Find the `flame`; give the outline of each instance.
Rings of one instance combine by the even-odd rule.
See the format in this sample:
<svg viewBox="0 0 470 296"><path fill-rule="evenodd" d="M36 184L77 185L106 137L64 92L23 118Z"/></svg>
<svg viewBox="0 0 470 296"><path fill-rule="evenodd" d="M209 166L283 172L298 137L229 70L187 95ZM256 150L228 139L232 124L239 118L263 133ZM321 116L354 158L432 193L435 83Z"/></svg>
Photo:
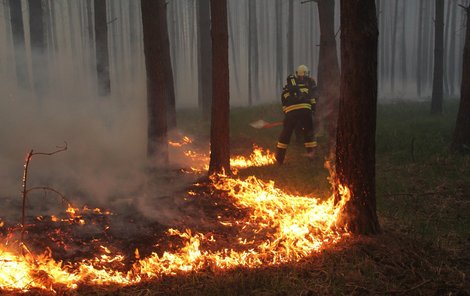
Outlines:
<svg viewBox="0 0 470 296"><path fill-rule="evenodd" d="M143 259L137 248L134 253L135 263L125 271L124 256L115 252L108 246L100 246L101 254L92 259L66 263L54 260L49 251L36 257L29 252L19 252L7 244L0 243L0 290L26 290L37 288L54 291L58 287L64 286L70 289L76 289L80 283L125 285L138 283L144 280L191 271L197 271L211 269L228 269L241 266L251 268L297 261L336 243L350 234L337 225L343 208L350 197L349 190L340 186L341 200L335 204L334 195L325 200L308 196L294 196L276 188L273 181L265 182L253 176L242 179L215 174L212 178L212 190L224 192L236 208L240 209L247 213L246 218L235 220L218 216L219 223L226 227L235 227L239 231L237 237L229 237L226 242L219 242L212 234L196 232L189 230L168 229L167 235L179 237L184 243L182 248L171 251L166 251L160 255L155 252ZM250 158L234 158L233 162L241 167L261 165L274 161L272 154L256 147ZM69 207L67 211L71 217L81 219L78 208ZM94 209L89 211L102 214L101 210ZM196 198L191 190L188 194Z"/></svg>
<svg viewBox="0 0 470 296"><path fill-rule="evenodd" d="M177 147L181 147L192 143L193 142L192 139L187 136L183 136L181 140L179 142L177 141L173 141L169 140L168 143L170 146Z"/></svg>
<svg viewBox="0 0 470 296"><path fill-rule="evenodd" d="M244 168L256 166L264 166L276 163L275 162L275 155L268 150L265 151L261 148L255 145L251 154L248 158L241 156L236 156L230 159L230 166L237 168Z"/></svg>

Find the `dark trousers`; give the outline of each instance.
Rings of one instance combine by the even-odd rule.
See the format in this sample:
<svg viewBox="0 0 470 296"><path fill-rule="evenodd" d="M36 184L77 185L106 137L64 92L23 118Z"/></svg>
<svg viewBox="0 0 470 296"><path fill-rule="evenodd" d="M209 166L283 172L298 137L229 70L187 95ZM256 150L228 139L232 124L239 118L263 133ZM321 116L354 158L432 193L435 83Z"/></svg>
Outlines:
<svg viewBox="0 0 470 296"><path fill-rule="evenodd" d="M290 141L292 134L298 124L302 128L304 135L304 145L307 151L307 152L311 152L316 145L316 141L314 139L314 128L312 115L311 110L307 109L299 109L288 112L285 116L283 124L283 128L278 140L277 147L277 157L278 162L282 163L284 159L286 150Z"/></svg>

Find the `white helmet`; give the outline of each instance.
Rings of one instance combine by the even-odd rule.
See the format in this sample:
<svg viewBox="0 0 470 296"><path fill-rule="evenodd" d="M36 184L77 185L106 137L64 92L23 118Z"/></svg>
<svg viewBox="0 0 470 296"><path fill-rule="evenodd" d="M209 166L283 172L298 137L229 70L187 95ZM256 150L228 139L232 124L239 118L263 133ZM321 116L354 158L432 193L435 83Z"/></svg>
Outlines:
<svg viewBox="0 0 470 296"><path fill-rule="evenodd" d="M308 76L309 71L307 66L305 65L300 65L297 67L296 74L298 76Z"/></svg>

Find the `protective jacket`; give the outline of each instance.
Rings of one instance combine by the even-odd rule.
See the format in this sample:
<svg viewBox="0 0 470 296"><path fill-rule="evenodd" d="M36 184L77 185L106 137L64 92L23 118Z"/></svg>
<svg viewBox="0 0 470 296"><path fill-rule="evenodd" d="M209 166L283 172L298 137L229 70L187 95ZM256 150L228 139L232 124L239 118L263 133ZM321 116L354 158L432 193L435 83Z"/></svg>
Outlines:
<svg viewBox="0 0 470 296"><path fill-rule="evenodd" d="M310 77L305 77L301 79L293 75L287 77L287 82L283 89L281 97L282 104L284 113L287 113L291 111L301 109L305 109L314 110L316 105L317 98L316 93L316 83L314 79Z"/></svg>

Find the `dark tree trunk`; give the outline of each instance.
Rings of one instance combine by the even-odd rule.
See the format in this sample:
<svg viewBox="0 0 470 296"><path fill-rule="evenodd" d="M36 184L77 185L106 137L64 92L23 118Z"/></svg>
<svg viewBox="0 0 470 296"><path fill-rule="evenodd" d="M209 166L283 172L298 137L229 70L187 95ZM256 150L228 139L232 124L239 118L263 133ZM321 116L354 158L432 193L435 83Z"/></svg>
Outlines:
<svg viewBox="0 0 470 296"><path fill-rule="evenodd" d="M335 146L338 108L340 75L334 26L335 14L335 0L318 0L318 8L320 28L320 49L318 67L318 84L320 92L319 109L317 113L320 118L324 117L326 121L329 138L329 148L331 152Z"/></svg>
<svg viewBox="0 0 470 296"><path fill-rule="evenodd" d="M168 127L167 114L167 105L171 90L167 82L172 78L170 53L165 0L141 0L142 21L143 33L145 62L147 77L147 97L148 119L148 135L147 154L157 167L165 167L168 163L168 154L167 131Z"/></svg>
<svg viewBox="0 0 470 296"><path fill-rule="evenodd" d="M294 69L294 12L293 5L294 1L293 0L289 0L288 17L288 22L287 43L287 70L290 74Z"/></svg>
<svg viewBox="0 0 470 296"><path fill-rule="evenodd" d="M345 207L345 214L342 221L352 233L369 234L374 234L380 231L376 210L375 181L375 143L377 92L377 50L378 34L376 13L374 0L363 0L357 1L341 0L341 86L336 154L336 169L339 183L349 188L351 196Z"/></svg>
<svg viewBox="0 0 470 296"><path fill-rule="evenodd" d="M198 20L198 60L199 100L199 105L202 111L203 118L207 121L210 117L210 111L212 95L212 44L210 28L211 24L210 13L210 0L197 0Z"/></svg>
<svg viewBox="0 0 470 296"><path fill-rule="evenodd" d="M431 110L431 114L442 114L443 96L443 68L444 52L443 48L444 44L444 0L436 0L436 7L435 11L436 15L435 20L435 33L434 56L434 63L433 86L432 95Z"/></svg>
<svg viewBox="0 0 470 296"><path fill-rule="evenodd" d="M94 19L95 27L95 47L96 65L98 84L98 94L101 96L108 96L111 91L109 63L108 36L107 18L106 7L106 0L94 0L94 11L95 15Z"/></svg>
<svg viewBox="0 0 470 296"><path fill-rule="evenodd" d="M249 44L248 49L249 51L248 56L249 60L248 67L248 89L249 93L248 100L250 107L253 103L253 96L257 100L259 99L258 84L259 75L258 74L258 61L259 63L258 51L257 16L256 1L249 1L248 13L249 19L248 34Z"/></svg>
<svg viewBox="0 0 470 296"><path fill-rule="evenodd" d="M228 39L227 16L227 4L226 0L211 0L211 15L212 55L212 79L213 77L212 85L213 89L211 127L211 150L210 157L209 174L225 171L225 173L230 173L230 154L229 131L229 79L228 56Z"/></svg>
<svg viewBox="0 0 470 296"><path fill-rule="evenodd" d="M418 14L418 26L417 47L417 60L416 73L417 93L418 97L421 97L422 90L423 70L423 65L422 67L423 61L422 53L423 37L423 6L424 0L420 0L419 5Z"/></svg>
<svg viewBox="0 0 470 296"><path fill-rule="evenodd" d="M450 20L450 16L452 4L452 1L448 1L446 12L445 23L444 47L443 51L444 65L443 73L444 85L444 96L449 96L450 92L449 79L449 66L447 62L447 59L449 50L449 46Z"/></svg>
<svg viewBox="0 0 470 296"><path fill-rule="evenodd" d="M456 35L455 31L457 30L456 27L457 22L456 21L456 14L457 10L456 7L456 3L452 3L451 21L450 28L450 39L448 60L447 65L448 65L449 79L449 91L451 96L455 94L455 73L456 69L455 64L455 48L456 40L455 35Z"/></svg>
<svg viewBox="0 0 470 296"><path fill-rule="evenodd" d="M470 13L470 6L466 7L467 17L466 33L463 57L462 79L461 84L461 96L459 109L453 139L452 148L454 151L470 153L470 79L470 25L469 21Z"/></svg>
<svg viewBox="0 0 470 296"><path fill-rule="evenodd" d="M47 89L48 81L48 72L46 60L46 38L44 24L43 9L41 0L28 0L29 8L30 37L32 56L32 63L33 81L34 89L38 97L43 97Z"/></svg>
<svg viewBox="0 0 470 296"><path fill-rule="evenodd" d="M27 62L26 58L25 39L24 30L21 1L15 0L9 0L9 4L11 25L13 42L15 53L15 58L16 72L17 82L18 86L24 89L28 89L30 86L29 79Z"/></svg>
<svg viewBox="0 0 470 296"><path fill-rule="evenodd" d="M178 1L171 1L171 9L169 15L170 19L169 20L170 52L171 56L172 66L175 70L173 74L174 81L177 82L179 81L178 73L179 74L178 70L179 64L177 58L179 52L180 42L179 44L181 32L180 31L178 19ZM170 6L170 3L166 4Z"/></svg>
<svg viewBox="0 0 470 296"><path fill-rule="evenodd" d="M383 85L384 75L384 39L384 17L382 11L382 0L377 0L377 10L376 14L378 19L379 35L378 57L378 79L379 89L381 89Z"/></svg>
<svg viewBox="0 0 470 296"><path fill-rule="evenodd" d="M282 31L283 33L282 18L283 11L282 8L282 0L277 0L275 9L276 17L276 75L276 87L277 93L280 93L283 86L284 81L283 57L283 38Z"/></svg>

